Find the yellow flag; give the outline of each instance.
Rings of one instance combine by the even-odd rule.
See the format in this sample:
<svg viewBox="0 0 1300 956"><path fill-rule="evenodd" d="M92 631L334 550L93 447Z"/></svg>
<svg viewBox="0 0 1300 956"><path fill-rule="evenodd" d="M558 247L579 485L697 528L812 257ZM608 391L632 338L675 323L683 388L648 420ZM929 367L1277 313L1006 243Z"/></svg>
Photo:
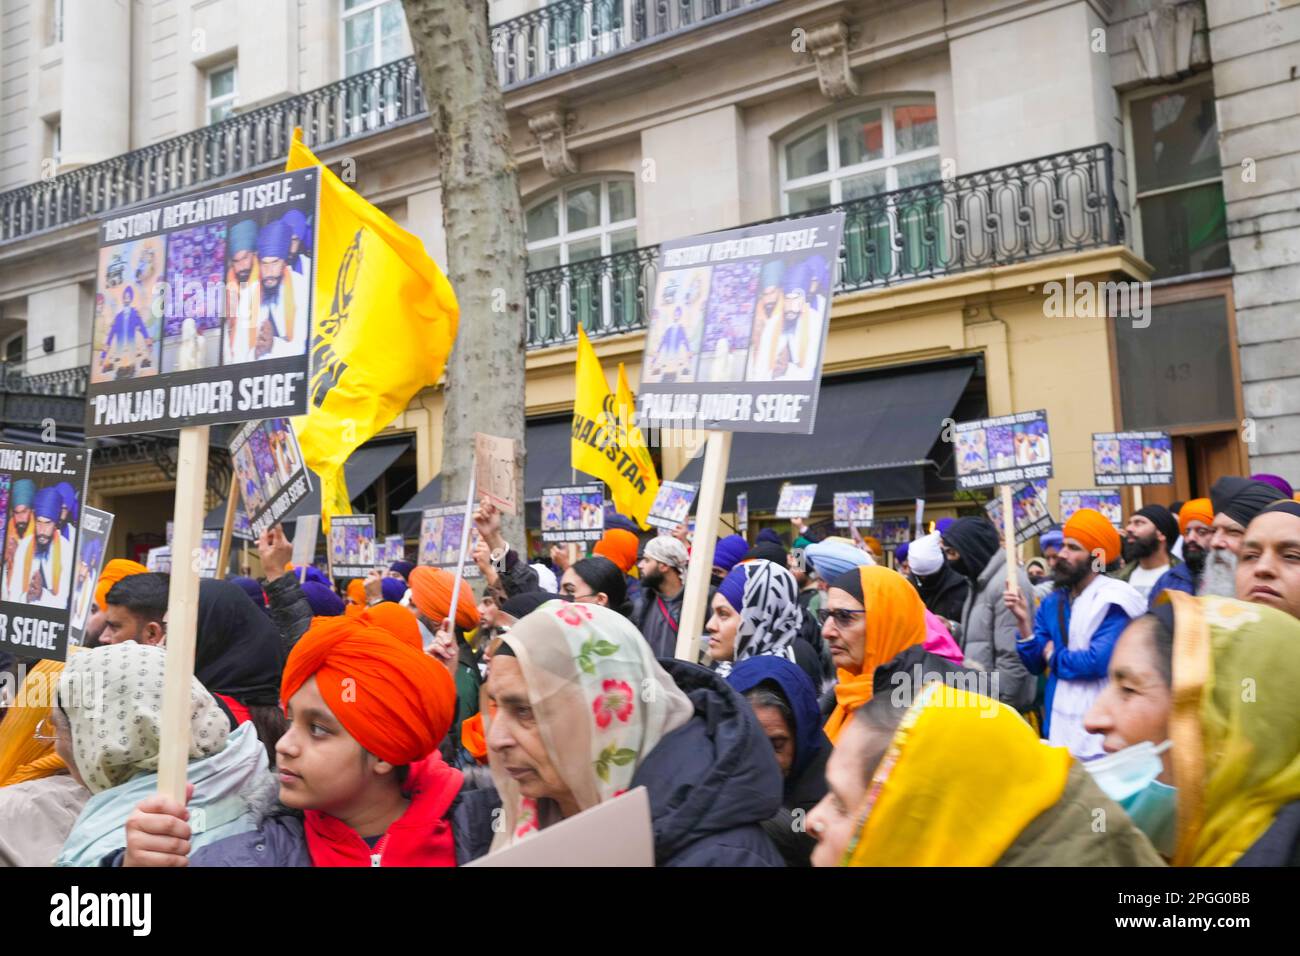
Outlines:
<svg viewBox="0 0 1300 956"><path fill-rule="evenodd" d="M314 319L308 413L294 423L306 463L320 478L323 527L328 530L330 516L352 513L342 466L353 451L400 415L418 390L438 383L456 337L459 312L453 288L419 240L339 180L301 142L301 130L295 128L285 171L317 166L319 170L319 213L313 257L315 270Z"/></svg>
<svg viewBox="0 0 1300 956"><path fill-rule="evenodd" d="M631 456L641 469L642 473L650 477L653 488L650 498L652 503L659 486L656 470L651 455L641 431L635 423L635 399L627 380L624 364L620 362L618 368L618 377L616 393L616 407L619 424L618 436L620 445Z"/></svg>
<svg viewBox="0 0 1300 956"><path fill-rule="evenodd" d="M576 369L576 393L571 435L571 467L596 477L607 484L617 511L638 521L644 529L648 526L645 520L657 493L659 482L638 429L633 436L629 429L620 427L618 400L611 392L599 361L583 329L579 327ZM629 436L625 447L618 438L625 434Z"/></svg>

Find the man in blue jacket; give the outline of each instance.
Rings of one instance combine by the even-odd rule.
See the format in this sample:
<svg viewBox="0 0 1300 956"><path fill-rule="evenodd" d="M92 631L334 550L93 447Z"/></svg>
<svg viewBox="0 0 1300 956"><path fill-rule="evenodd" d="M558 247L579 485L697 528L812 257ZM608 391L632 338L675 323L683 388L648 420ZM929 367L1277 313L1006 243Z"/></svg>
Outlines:
<svg viewBox="0 0 1300 956"><path fill-rule="evenodd" d="M1104 568L1120 557L1120 535L1104 516L1092 509L1079 509L1063 527L1063 540L1053 572L1056 588L1040 605L1031 625L1024 595L1007 593L1004 600L1018 621L1020 636L1016 649L1028 671L1038 675L1050 666L1046 697L1044 733L1050 743L1066 747L1077 757L1084 759L1102 754L1102 737L1085 731L1083 718L1106 682L1110 657L1117 639L1131 619L1145 612L1146 602L1133 586L1105 575Z"/></svg>

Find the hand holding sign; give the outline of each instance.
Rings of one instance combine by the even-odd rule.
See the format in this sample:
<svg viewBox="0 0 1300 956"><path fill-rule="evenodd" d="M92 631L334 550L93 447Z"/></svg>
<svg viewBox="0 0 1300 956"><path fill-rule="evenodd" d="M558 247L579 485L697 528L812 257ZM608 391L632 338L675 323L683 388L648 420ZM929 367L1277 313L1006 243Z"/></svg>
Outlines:
<svg viewBox="0 0 1300 956"><path fill-rule="evenodd" d="M476 481L480 494L499 509L512 515L517 513L515 498L515 457L514 440L476 432L475 437L475 459Z"/></svg>

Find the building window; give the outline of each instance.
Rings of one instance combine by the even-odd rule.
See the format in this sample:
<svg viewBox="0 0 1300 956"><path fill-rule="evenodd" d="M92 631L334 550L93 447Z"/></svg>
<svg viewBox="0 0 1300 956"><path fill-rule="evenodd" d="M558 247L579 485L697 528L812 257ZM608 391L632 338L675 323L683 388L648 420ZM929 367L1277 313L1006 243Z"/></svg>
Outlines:
<svg viewBox="0 0 1300 956"><path fill-rule="evenodd" d="M1134 197L1134 233L1141 245L1138 252L1155 267L1155 279L1213 271L1230 267L1224 200L1213 87L1210 81L1132 98L1129 102L1129 148Z"/></svg>
<svg viewBox="0 0 1300 956"><path fill-rule="evenodd" d="M45 8L46 20L46 46L57 45L63 41L64 21L64 0L46 0Z"/></svg>
<svg viewBox="0 0 1300 956"><path fill-rule="evenodd" d="M343 51L345 76L351 76L399 59L407 52L406 26L400 0L343 0Z"/></svg>
<svg viewBox="0 0 1300 956"><path fill-rule="evenodd" d="M56 174L61 163L61 118L56 118L47 122L48 130L49 154L51 162L51 172Z"/></svg>
<svg viewBox="0 0 1300 956"><path fill-rule="evenodd" d="M25 355L25 333L18 333L5 341L3 351L3 361L9 365L19 365L23 363Z"/></svg>
<svg viewBox="0 0 1300 956"><path fill-rule="evenodd" d="M590 331L634 324L637 301L636 288L639 272L634 263L614 262L583 267L579 264L637 248L634 181L628 177L590 182L565 187L532 203L525 212L528 270L532 272L564 266L575 266L536 289L531 305L540 323L558 314L561 327L536 330L543 339L575 335L577 322Z"/></svg>
<svg viewBox="0 0 1300 956"><path fill-rule="evenodd" d="M232 63L211 69L207 73L207 90L206 109L207 123L210 125L218 123L234 114L238 101L237 78L237 67Z"/></svg>

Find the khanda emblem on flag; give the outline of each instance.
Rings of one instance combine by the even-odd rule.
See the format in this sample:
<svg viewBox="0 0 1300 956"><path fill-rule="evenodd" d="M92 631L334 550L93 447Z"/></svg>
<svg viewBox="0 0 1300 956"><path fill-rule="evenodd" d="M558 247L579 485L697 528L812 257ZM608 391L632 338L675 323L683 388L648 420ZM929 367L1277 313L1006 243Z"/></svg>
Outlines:
<svg viewBox="0 0 1300 956"><path fill-rule="evenodd" d="M338 383L348 366L335 352L334 341L348 320L363 257L361 245L362 229L358 229L346 250L336 274L333 294L329 312L319 323L312 352L311 391L313 405L320 407L331 389Z"/></svg>

